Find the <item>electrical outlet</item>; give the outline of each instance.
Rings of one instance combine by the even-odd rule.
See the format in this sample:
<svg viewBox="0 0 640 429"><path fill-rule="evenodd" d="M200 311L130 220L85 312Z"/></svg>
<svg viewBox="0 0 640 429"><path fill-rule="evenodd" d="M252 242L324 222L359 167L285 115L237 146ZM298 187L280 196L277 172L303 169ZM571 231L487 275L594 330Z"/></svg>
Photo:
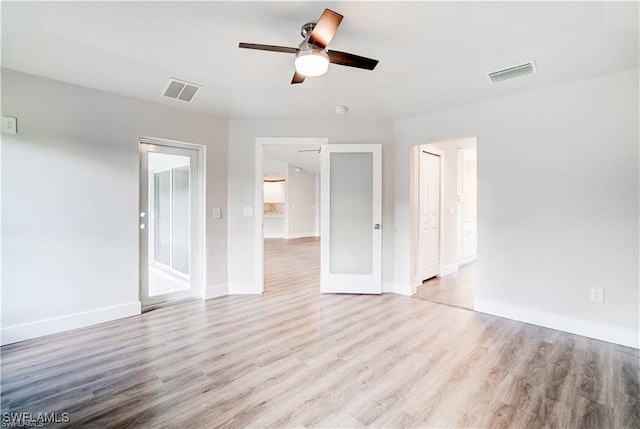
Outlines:
<svg viewBox="0 0 640 429"><path fill-rule="evenodd" d="M16 134L17 132L17 119L13 117L7 117L3 116L2 119L2 133L11 134Z"/></svg>
<svg viewBox="0 0 640 429"><path fill-rule="evenodd" d="M590 295L590 300L593 302L597 303L602 304L604 300L604 292L603 288L591 288Z"/></svg>

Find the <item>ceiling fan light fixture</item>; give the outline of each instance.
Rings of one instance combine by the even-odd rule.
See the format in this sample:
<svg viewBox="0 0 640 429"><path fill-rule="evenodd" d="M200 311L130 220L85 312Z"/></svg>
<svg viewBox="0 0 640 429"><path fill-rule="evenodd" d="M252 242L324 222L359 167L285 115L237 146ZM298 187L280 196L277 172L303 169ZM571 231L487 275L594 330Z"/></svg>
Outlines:
<svg viewBox="0 0 640 429"><path fill-rule="evenodd" d="M369 70L374 70L379 61L345 52L330 50L328 48L344 16L326 8L317 22L310 22L302 25L301 34L304 39L297 48L240 42L239 48L295 54L295 71L291 80L291 85L302 84L307 77L321 76L327 72L330 64Z"/></svg>
<svg viewBox="0 0 640 429"><path fill-rule="evenodd" d="M313 77L322 75L327 72L329 65L329 57L325 50L319 48L313 45L304 43L305 46L301 46L299 51L296 56L294 63L297 72L307 77Z"/></svg>

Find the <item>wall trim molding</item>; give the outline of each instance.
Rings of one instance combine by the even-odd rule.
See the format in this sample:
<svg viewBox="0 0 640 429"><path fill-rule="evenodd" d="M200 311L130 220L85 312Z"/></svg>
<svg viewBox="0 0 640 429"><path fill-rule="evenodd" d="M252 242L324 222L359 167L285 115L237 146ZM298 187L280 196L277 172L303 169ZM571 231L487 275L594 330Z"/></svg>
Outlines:
<svg viewBox="0 0 640 429"><path fill-rule="evenodd" d="M288 238L286 234L284 233L265 233L264 236L264 238L273 238L284 239Z"/></svg>
<svg viewBox="0 0 640 429"><path fill-rule="evenodd" d="M391 281L382 281L382 293L392 293L407 296L413 296L411 284L408 285Z"/></svg>
<svg viewBox="0 0 640 429"><path fill-rule="evenodd" d="M459 268L466 265L470 264L476 261L477 257L475 254L468 257L458 260L458 264L457 262Z"/></svg>
<svg viewBox="0 0 640 429"><path fill-rule="evenodd" d="M260 290L256 284L252 282L248 282L246 283L229 283L228 288L228 295L241 295L258 294L262 294L263 290Z"/></svg>
<svg viewBox="0 0 640 429"><path fill-rule="evenodd" d="M72 330L141 314L141 301L135 301L128 303L77 313L6 327L1 330L1 337L0 344L4 345L53 334Z"/></svg>
<svg viewBox="0 0 640 429"><path fill-rule="evenodd" d="M227 296L229 290L228 286L225 282L224 284L214 285L206 287L203 294L203 299L205 300L219 297L223 296Z"/></svg>
<svg viewBox="0 0 640 429"><path fill-rule="evenodd" d="M299 233L289 234L285 237L288 239L304 238L311 237L318 237L318 235L314 232L308 232L304 233Z"/></svg>
<svg viewBox="0 0 640 429"><path fill-rule="evenodd" d="M459 265L458 263L455 263L451 264L445 265L442 267L442 271L440 275L442 277L452 274L458 271Z"/></svg>
<svg viewBox="0 0 640 429"><path fill-rule="evenodd" d="M640 332L625 329L620 327L591 322L587 320L574 318L542 311L490 300L474 298L474 310L480 312L562 331L591 338L638 349L640 348Z"/></svg>

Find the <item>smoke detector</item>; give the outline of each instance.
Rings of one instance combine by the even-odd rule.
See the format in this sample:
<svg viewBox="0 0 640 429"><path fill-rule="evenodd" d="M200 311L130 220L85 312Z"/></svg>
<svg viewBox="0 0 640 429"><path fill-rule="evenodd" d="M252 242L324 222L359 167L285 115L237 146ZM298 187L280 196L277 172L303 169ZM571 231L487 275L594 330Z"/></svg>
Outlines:
<svg viewBox="0 0 640 429"><path fill-rule="evenodd" d="M340 115L341 116L347 113L348 109L346 106L342 105L338 105L335 109L336 114Z"/></svg>
<svg viewBox="0 0 640 429"><path fill-rule="evenodd" d="M529 61L529 62L517 65L493 72L488 73L488 76L491 82L494 83L518 77L537 73L537 69L534 61Z"/></svg>
<svg viewBox="0 0 640 429"><path fill-rule="evenodd" d="M170 78L164 89L163 94L164 97L175 99L186 102L190 103L202 87L203 86L172 78Z"/></svg>

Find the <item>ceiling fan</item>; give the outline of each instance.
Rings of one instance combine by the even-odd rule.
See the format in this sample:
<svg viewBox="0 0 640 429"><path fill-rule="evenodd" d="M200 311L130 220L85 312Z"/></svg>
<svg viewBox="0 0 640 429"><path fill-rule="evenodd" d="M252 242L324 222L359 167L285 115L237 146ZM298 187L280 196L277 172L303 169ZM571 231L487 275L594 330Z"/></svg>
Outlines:
<svg viewBox="0 0 640 429"><path fill-rule="evenodd" d="M306 77L320 76L327 72L329 63L370 70L374 70L379 61L368 58L344 52L329 50L327 48L335 34L342 20L343 16L329 9L325 9L317 23L310 22L305 24L301 27L301 34L304 39L297 48L239 42L239 48L252 49L295 54L295 70L291 84L298 84L303 82Z"/></svg>

